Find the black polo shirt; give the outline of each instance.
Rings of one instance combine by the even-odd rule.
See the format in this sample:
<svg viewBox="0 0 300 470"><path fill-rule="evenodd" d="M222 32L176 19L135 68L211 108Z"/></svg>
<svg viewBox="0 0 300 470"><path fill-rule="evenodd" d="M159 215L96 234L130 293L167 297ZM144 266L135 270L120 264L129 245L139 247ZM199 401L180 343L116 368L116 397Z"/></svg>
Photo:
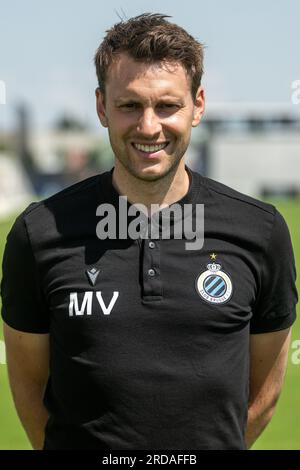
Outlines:
<svg viewBox="0 0 300 470"><path fill-rule="evenodd" d="M50 374L44 401L50 415L46 428L44 449L245 449L244 436L247 414L249 371L249 335L280 330L291 326L294 321L297 296L295 285L295 265L289 232L286 223L275 207L244 195L222 184L188 170L190 177L190 188L179 204L204 204L205 238L202 250L185 250L186 239L129 239L101 240L96 236L97 208L101 203L114 203L117 212L119 196L112 184L112 171L86 179L41 202L30 204L16 220L8 236L3 263L2 297L3 303L2 315L5 323L18 330L34 333L50 333Z"/></svg>

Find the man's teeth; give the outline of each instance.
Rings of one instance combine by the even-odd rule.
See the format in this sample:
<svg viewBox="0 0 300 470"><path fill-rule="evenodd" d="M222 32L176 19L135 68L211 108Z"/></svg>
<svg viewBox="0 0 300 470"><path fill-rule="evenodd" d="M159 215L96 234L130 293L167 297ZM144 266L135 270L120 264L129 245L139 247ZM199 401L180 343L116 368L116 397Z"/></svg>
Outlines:
<svg viewBox="0 0 300 470"><path fill-rule="evenodd" d="M167 143L165 143L157 145L144 145L135 143L134 146L136 148L141 151L146 152L155 152L160 150L164 148L169 144Z"/></svg>

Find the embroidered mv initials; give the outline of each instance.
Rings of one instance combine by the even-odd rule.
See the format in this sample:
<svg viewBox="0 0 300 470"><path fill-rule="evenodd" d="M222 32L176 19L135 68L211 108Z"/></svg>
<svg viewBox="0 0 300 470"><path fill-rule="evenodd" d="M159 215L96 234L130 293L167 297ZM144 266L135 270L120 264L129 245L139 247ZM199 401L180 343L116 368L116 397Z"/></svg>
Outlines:
<svg viewBox="0 0 300 470"><path fill-rule="evenodd" d="M107 307L103 300L101 291L94 292L92 291L88 291L84 293L84 294L81 306L79 306L78 296L77 292L70 293L69 306L69 316L76 316L91 315L93 310L93 305L94 293L96 296L97 302L101 309L104 315L110 315L111 312L117 300L119 295L119 291L114 291L111 299Z"/></svg>

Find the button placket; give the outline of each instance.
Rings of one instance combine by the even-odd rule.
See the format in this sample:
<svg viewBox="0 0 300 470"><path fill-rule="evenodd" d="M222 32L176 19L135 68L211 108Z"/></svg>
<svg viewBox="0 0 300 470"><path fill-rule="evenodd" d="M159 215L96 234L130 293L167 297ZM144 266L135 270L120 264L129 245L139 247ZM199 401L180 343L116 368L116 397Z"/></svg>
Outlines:
<svg viewBox="0 0 300 470"><path fill-rule="evenodd" d="M162 286L160 272L160 244L159 240L155 241L149 240L144 240L143 259L143 297L150 297L154 297L156 298L162 296Z"/></svg>

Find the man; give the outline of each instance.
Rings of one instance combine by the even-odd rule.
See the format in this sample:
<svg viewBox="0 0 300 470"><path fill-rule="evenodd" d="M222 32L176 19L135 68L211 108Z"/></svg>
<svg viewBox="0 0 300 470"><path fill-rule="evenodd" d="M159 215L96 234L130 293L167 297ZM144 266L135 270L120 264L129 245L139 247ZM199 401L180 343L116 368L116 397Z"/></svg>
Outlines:
<svg viewBox="0 0 300 470"><path fill-rule="evenodd" d="M100 87L96 91L97 110L102 126L107 127L116 164L110 172L86 179L41 202L31 204L17 219L8 237L3 264L2 294L4 327L10 382L18 414L34 449L249 449L272 417L281 389L286 368L291 326L295 319L296 291L293 252L286 223L274 206L258 201L190 170L185 164L184 156L189 144L191 128L198 125L204 112L204 91L201 85L203 54L202 45L181 28L158 14L144 14L115 25L107 34L94 57ZM119 214L120 195L127 196L127 210L143 203L150 223L153 203L163 211L173 205L204 204L204 244L200 249L187 250L185 236L153 239L149 236L106 238L97 235L98 208L108 204Z"/></svg>

